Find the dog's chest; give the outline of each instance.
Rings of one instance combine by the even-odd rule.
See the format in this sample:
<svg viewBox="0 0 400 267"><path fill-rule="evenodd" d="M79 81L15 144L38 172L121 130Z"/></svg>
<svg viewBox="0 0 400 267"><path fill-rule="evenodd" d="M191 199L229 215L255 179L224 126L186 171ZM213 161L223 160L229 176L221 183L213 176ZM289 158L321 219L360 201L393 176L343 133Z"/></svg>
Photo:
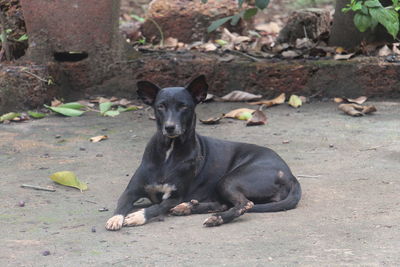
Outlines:
<svg viewBox="0 0 400 267"><path fill-rule="evenodd" d="M152 202L159 202L162 200L168 199L171 195L173 191L176 191L176 187L175 185L164 183L166 184L161 184L153 183L155 184L150 184L145 186L145 190L147 193L149 197Z"/></svg>

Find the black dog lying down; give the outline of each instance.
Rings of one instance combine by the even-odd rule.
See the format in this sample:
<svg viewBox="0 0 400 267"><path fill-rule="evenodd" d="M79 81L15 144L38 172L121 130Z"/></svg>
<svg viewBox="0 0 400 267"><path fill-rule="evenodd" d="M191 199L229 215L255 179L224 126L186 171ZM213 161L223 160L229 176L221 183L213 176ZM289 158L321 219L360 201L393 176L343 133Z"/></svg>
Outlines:
<svg viewBox="0 0 400 267"><path fill-rule="evenodd" d="M301 187L285 162L274 152L267 148L249 144L225 141L199 135L195 131L196 118L195 111L195 105L205 99L208 87L204 76L199 76L186 87L173 87L161 89L152 83L145 81L138 82L138 96L147 104L153 106L157 124L157 131L151 139L145 150L141 164L131 179L127 187L119 199L114 215L107 222L105 227L109 230L118 230L123 226L132 226L143 225L151 219L170 212L174 215L185 215L199 213L215 212L216 213L204 221L204 226L217 226L231 221L247 212L273 212L287 210L295 208L301 197ZM149 198L153 204L149 207L132 212L134 202L143 197Z"/></svg>

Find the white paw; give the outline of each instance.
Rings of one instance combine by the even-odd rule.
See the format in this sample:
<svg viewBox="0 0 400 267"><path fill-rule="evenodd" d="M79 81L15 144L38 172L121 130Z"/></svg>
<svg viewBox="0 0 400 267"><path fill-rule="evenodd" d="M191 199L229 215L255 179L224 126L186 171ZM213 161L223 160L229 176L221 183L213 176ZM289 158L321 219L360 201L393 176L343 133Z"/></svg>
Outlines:
<svg viewBox="0 0 400 267"><path fill-rule="evenodd" d="M145 214L144 209L141 209L141 210L128 214L125 218L123 222L123 226L136 226L145 224L146 222Z"/></svg>
<svg viewBox="0 0 400 267"><path fill-rule="evenodd" d="M121 229L123 225L124 217L123 215L116 215L112 217L107 221L107 222L105 226L106 229L109 230L114 231L119 230Z"/></svg>
<svg viewBox="0 0 400 267"><path fill-rule="evenodd" d="M186 202L178 205L171 209L170 211L172 214L173 215L179 216L183 215L187 215L191 214L191 210L192 204L188 202Z"/></svg>

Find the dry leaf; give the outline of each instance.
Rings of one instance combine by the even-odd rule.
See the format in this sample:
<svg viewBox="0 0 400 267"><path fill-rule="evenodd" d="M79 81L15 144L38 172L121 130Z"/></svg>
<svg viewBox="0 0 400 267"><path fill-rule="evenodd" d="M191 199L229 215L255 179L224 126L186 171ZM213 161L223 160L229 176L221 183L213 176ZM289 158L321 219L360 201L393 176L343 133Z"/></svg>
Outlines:
<svg viewBox="0 0 400 267"><path fill-rule="evenodd" d="M371 113L377 111L376 107L372 105L373 106L364 106L356 104L350 103L352 104L341 104L337 107L341 110L347 114L353 116L362 116L362 115Z"/></svg>
<svg viewBox="0 0 400 267"><path fill-rule="evenodd" d="M332 100L336 103L342 103L344 100L345 99L338 97L336 97Z"/></svg>
<svg viewBox="0 0 400 267"><path fill-rule="evenodd" d="M59 100L55 98L51 101L51 107L56 107L62 104L63 103Z"/></svg>
<svg viewBox="0 0 400 267"><path fill-rule="evenodd" d="M346 50L342 47L338 47L335 49L335 53L337 54L341 54L346 52Z"/></svg>
<svg viewBox="0 0 400 267"><path fill-rule="evenodd" d="M344 54L346 55L338 54L334 55L334 60L347 60L351 58L355 55L355 53L352 53L348 54Z"/></svg>
<svg viewBox="0 0 400 267"><path fill-rule="evenodd" d="M174 48L178 46L178 39L171 37L169 37L164 40L164 45L165 47L169 47Z"/></svg>
<svg viewBox="0 0 400 267"><path fill-rule="evenodd" d="M386 45L383 46L383 47L379 49L378 53L378 57L379 56L383 57L391 55L394 52Z"/></svg>
<svg viewBox="0 0 400 267"><path fill-rule="evenodd" d="M111 100L107 98L101 97L100 96L97 100L97 101L99 104L109 102L111 102Z"/></svg>
<svg viewBox="0 0 400 267"><path fill-rule="evenodd" d="M365 96L360 96L360 97L353 99L347 98L346 100L351 103L355 103L360 105L364 103L367 99L367 97Z"/></svg>
<svg viewBox="0 0 400 267"><path fill-rule="evenodd" d="M213 51L217 50L217 46L215 44L211 43L206 43L204 44L200 47L206 51Z"/></svg>
<svg viewBox="0 0 400 267"><path fill-rule="evenodd" d="M222 97L221 98L222 101L232 102L249 101L259 99L263 96L261 95L256 95L246 92L238 90L235 90Z"/></svg>
<svg viewBox="0 0 400 267"><path fill-rule="evenodd" d="M250 126L263 125L266 123L267 119L267 118L263 111L259 110L256 110L252 115L252 117L247 121L246 126Z"/></svg>
<svg viewBox="0 0 400 267"><path fill-rule="evenodd" d="M94 143L96 142L100 142L100 141L108 139L108 136L106 135L103 135L99 136L91 137L89 140Z"/></svg>
<svg viewBox="0 0 400 267"><path fill-rule="evenodd" d="M202 101L205 102L211 101L216 97L212 94L207 93L206 98Z"/></svg>
<svg viewBox="0 0 400 267"><path fill-rule="evenodd" d="M251 40L248 36L238 36L234 38L233 37L232 41L235 45L245 42L247 42Z"/></svg>
<svg viewBox="0 0 400 267"><path fill-rule="evenodd" d="M199 119L200 122L204 124L209 125L218 124L222 118L223 117L213 117L209 118L205 120Z"/></svg>
<svg viewBox="0 0 400 267"><path fill-rule="evenodd" d="M124 98L123 98L119 100L117 104L123 106L127 106L131 104L131 101L128 100Z"/></svg>
<svg viewBox="0 0 400 267"><path fill-rule="evenodd" d="M309 98L308 98L304 96L299 96L300 99L302 103L308 103L309 102Z"/></svg>
<svg viewBox="0 0 400 267"><path fill-rule="evenodd" d="M263 100L255 102L252 102L248 104L257 105L263 105L267 107L273 106L274 105L281 104L285 102L285 93L281 93L279 96L271 100Z"/></svg>
<svg viewBox="0 0 400 267"><path fill-rule="evenodd" d="M291 97L289 99L288 104L293 107L296 108L300 107L302 104L302 100L296 95L291 95Z"/></svg>
<svg viewBox="0 0 400 267"><path fill-rule="evenodd" d="M260 24L255 27L255 30L268 33L271 34L278 34L280 32L281 28L276 22L268 22L270 23Z"/></svg>
<svg viewBox="0 0 400 267"><path fill-rule="evenodd" d="M297 39L296 40L295 47L298 49L309 49L313 47L314 45L314 43L308 38L299 38Z"/></svg>
<svg viewBox="0 0 400 267"><path fill-rule="evenodd" d="M293 50L287 50L289 51L285 51L281 53L282 57L287 58L294 58L300 56L300 53L297 52Z"/></svg>
<svg viewBox="0 0 400 267"><path fill-rule="evenodd" d="M243 120L246 120L252 117L250 116L256 111L253 109L244 108L240 108L231 111L224 115L225 118L231 118Z"/></svg>
<svg viewBox="0 0 400 267"><path fill-rule="evenodd" d="M76 102L84 106L92 108L96 105L87 100L80 100Z"/></svg>

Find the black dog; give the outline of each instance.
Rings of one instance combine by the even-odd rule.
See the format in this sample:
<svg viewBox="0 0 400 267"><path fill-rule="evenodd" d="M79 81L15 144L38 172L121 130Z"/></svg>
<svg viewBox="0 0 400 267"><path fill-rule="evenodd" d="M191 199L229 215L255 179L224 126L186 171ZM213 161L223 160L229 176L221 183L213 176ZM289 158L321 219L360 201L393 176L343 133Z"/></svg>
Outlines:
<svg viewBox="0 0 400 267"><path fill-rule="evenodd" d="M186 87L173 87L161 89L152 83L145 81L138 82L138 96L147 104L153 106L157 123L157 131L151 139L145 150L141 164L121 196L113 217L106 222L106 230L118 230L123 226L133 226L145 224L151 219L169 212L175 215L186 215L196 213L217 212L204 222L204 226L217 226L231 221L246 212L271 212L287 210L295 208L301 197L301 189L300 185L284 161L274 152L270 149L250 144L224 141L198 135L195 131L196 118L195 111L195 105L205 99L208 87L204 76L199 76ZM148 197L154 205L132 212L133 203L143 197Z"/></svg>

